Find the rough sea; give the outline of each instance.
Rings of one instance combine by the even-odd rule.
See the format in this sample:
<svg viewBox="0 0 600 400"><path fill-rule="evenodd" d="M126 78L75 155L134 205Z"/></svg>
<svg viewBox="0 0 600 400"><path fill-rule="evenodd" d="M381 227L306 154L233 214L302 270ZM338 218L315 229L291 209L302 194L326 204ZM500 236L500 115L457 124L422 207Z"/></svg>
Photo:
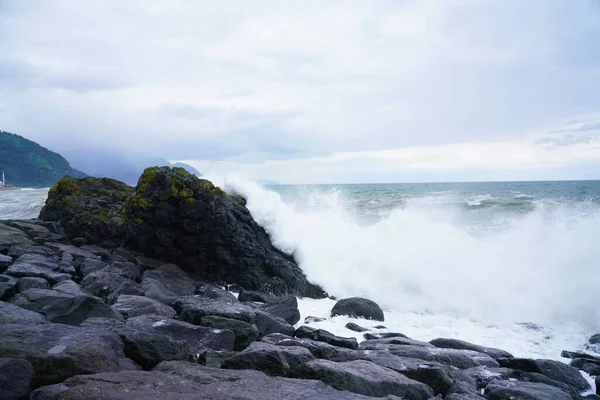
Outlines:
<svg viewBox="0 0 600 400"><path fill-rule="evenodd" d="M275 245L287 252L293 253L309 279L321 285L330 295L338 297L363 296L378 302L386 312L385 327L419 340L448 337L506 350L517 356L562 360L561 350L600 351L586 343L589 336L600 331L600 181L484 183L456 183L259 186L255 182L230 179L214 179L215 183L246 197L248 207L256 221L270 233ZM49 189L0 191L0 219L36 217ZM334 300L300 300L302 316L328 317ZM349 318L337 317L313 325L343 336L361 336L344 328ZM365 326L375 324L367 321L353 321Z"/></svg>

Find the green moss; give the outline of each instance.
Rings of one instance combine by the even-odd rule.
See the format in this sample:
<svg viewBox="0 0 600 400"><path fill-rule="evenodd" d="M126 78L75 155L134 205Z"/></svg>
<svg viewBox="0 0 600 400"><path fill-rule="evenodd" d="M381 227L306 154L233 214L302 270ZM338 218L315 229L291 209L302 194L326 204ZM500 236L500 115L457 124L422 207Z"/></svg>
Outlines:
<svg viewBox="0 0 600 400"><path fill-rule="evenodd" d="M63 177L51 188L49 192L49 196L78 195L79 191L78 187L74 179L69 177Z"/></svg>

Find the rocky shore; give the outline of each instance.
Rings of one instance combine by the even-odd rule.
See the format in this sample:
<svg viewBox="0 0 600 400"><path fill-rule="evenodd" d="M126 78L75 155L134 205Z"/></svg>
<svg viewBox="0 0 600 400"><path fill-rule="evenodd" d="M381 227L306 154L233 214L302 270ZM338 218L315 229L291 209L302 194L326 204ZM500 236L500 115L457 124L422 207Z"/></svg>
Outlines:
<svg viewBox="0 0 600 400"><path fill-rule="evenodd" d="M385 314L377 304L365 298L340 299L329 315L306 317L302 322L296 297L326 297L322 289L308 281L292 257L274 248L267 233L253 221L243 199L229 194L179 168L147 168L135 189L110 179L64 179L52 188L39 220L0 221L0 399L246 399L250 400L309 399L356 399L379 398L417 400L600 399L592 390L580 370L594 376L600 375L600 357L565 350L562 356L573 359L570 366L557 361L517 358L505 351L446 337L425 342L385 329ZM345 314L357 319L346 327L365 336L362 342L312 327L313 321ZM369 329L361 327L361 317L381 321L380 327ZM590 339L591 344L600 342L598 335Z"/></svg>

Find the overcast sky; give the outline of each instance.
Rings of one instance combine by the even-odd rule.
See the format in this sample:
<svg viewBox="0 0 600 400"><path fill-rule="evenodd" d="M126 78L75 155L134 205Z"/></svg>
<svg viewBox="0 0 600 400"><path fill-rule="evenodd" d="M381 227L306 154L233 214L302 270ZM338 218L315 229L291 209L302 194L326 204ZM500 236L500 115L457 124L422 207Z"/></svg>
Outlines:
<svg viewBox="0 0 600 400"><path fill-rule="evenodd" d="M251 178L267 178L287 183L550 179L600 179L600 2L595 0L423 0L215 1L113 0L91 1L69 0L0 0L0 129L18 133L60 152L75 148L119 148L173 160L185 160L208 174L238 172Z"/></svg>

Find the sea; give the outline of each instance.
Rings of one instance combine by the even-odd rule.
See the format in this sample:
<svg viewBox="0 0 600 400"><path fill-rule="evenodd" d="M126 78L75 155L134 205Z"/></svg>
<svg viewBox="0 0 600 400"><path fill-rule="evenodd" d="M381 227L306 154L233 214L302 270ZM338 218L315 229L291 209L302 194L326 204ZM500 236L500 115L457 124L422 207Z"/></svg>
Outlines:
<svg viewBox="0 0 600 400"><path fill-rule="evenodd" d="M334 298L361 296L375 300L385 310L387 330L405 334L414 339L427 341L438 337L455 338L506 350L517 356L570 361L561 357L561 350L575 350L598 353L600 348L587 344L589 336L600 332L600 181L457 183L442 183L260 186L255 182L229 177L216 177L212 180L227 190L245 196L252 216L270 235L274 244L283 251L293 254L309 279L320 285ZM37 217L49 189L0 191L0 219ZM326 318L312 325L342 336L363 337L343 327L350 320L368 328L382 323L341 317L328 318L335 300L299 299L302 318L313 316Z"/></svg>

